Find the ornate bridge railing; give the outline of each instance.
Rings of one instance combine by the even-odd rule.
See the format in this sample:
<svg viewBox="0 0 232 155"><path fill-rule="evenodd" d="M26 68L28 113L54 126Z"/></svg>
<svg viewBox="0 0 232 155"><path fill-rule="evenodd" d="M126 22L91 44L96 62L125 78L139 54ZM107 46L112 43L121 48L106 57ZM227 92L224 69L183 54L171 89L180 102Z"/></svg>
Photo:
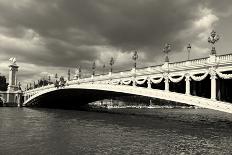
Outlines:
<svg viewBox="0 0 232 155"><path fill-rule="evenodd" d="M185 82L185 95L191 95L191 88L192 90L190 81L201 81L209 77L210 81L209 87L210 89L210 97L213 101L217 99L217 78L224 79L232 79L232 74L224 73L232 71L232 54L222 55L221 56L211 55L207 58L198 59L173 63L166 63L162 65L152 66L144 68L139 68L115 73L111 72L105 75L98 75L86 78L77 79L75 80L67 81L66 86L75 85L79 85L88 83L99 84L122 85L141 86L151 89L152 85L156 85L164 82L164 91L168 92L170 91L169 87L170 83L178 83L184 80ZM26 100L31 97L37 93L46 89L54 88L54 84L30 90L24 92L24 96L26 97Z"/></svg>

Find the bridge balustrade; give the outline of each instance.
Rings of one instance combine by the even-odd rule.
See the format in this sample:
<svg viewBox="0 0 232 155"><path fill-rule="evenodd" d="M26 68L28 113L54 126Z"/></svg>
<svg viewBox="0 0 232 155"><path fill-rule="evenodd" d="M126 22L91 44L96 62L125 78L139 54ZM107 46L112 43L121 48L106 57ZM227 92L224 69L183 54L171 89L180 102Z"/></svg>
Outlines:
<svg viewBox="0 0 232 155"><path fill-rule="evenodd" d="M212 56L205 58L186 61L171 63L166 63L162 65L159 65L142 68L135 68L121 72L114 72L107 74L101 75L97 75L90 77L67 81L67 85L72 85L88 83L100 83L116 85L126 85L141 86L149 88L162 89L168 92L170 91L175 91L175 89L181 89L181 91L178 90L177 92L185 93L187 95L193 95L197 94L192 90L197 88L196 84L197 86L203 88L203 84L198 83L193 81L197 81L199 82L205 79L209 80L210 86L207 86L211 89L210 92L210 97L212 100L216 100L218 95L217 84L218 78L223 79L232 79L232 74L227 74L223 73L223 72L232 70L232 55ZM38 88L24 92L25 96L37 93L37 92L54 87L54 85L50 85ZM178 86L180 82L185 85L185 92L183 92L184 89ZM169 83L173 83L170 85Z"/></svg>

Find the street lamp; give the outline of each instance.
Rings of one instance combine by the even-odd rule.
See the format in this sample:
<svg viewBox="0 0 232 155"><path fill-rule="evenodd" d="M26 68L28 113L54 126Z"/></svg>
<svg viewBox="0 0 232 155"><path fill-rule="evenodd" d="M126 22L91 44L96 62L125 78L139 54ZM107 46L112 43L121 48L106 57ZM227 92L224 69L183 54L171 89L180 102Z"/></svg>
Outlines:
<svg viewBox="0 0 232 155"><path fill-rule="evenodd" d="M191 44L189 43L187 47L188 55L188 61L190 58L190 54L191 48Z"/></svg>
<svg viewBox="0 0 232 155"><path fill-rule="evenodd" d="M92 67L92 73L93 77L95 75L95 71L96 65L94 60Z"/></svg>
<svg viewBox="0 0 232 155"><path fill-rule="evenodd" d="M18 89L21 90L21 84L22 83L18 82Z"/></svg>
<svg viewBox="0 0 232 155"><path fill-rule="evenodd" d="M70 69L68 69L68 81L70 81L70 75L71 77Z"/></svg>
<svg viewBox="0 0 232 155"><path fill-rule="evenodd" d="M55 75L55 79L59 78L58 77L57 72Z"/></svg>
<svg viewBox="0 0 232 155"><path fill-rule="evenodd" d="M103 68L103 76L105 73L105 67L106 67L104 63Z"/></svg>
<svg viewBox="0 0 232 155"><path fill-rule="evenodd" d="M163 51L166 55L165 60L165 62L169 62L168 54L171 50L171 45L167 43L166 43L164 48Z"/></svg>
<svg viewBox="0 0 232 155"><path fill-rule="evenodd" d="M111 57L110 61L109 65L110 63L111 69L110 67L110 72L112 72L112 66L114 65L114 61L113 57Z"/></svg>
<svg viewBox="0 0 232 155"><path fill-rule="evenodd" d="M133 53L132 59L134 60L134 67L136 70L136 62L138 58L138 54L137 51L134 51L134 55Z"/></svg>
<svg viewBox="0 0 232 155"><path fill-rule="evenodd" d="M220 39L219 35L216 34L216 31L212 30L211 34L210 32L210 37L208 37L208 43L212 44L211 55L216 55L216 51L215 46L214 44Z"/></svg>
<svg viewBox="0 0 232 155"><path fill-rule="evenodd" d="M79 74L78 75L80 80L81 76L81 67L79 67Z"/></svg>

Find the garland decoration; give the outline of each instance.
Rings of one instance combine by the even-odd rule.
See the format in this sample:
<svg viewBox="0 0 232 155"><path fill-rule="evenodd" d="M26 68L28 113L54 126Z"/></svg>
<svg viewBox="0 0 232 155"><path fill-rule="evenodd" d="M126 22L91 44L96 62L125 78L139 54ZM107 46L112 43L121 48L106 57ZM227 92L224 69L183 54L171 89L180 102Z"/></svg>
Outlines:
<svg viewBox="0 0 232 155"><path fill-rule="evenodd" d="M174 78L169 75L168 74L168 78L169 78L171 82L176 83L180 82L184 77L184 74L179 77L177 78Z"/></svg>
<svg viewBox="0 0 232 155"><path fill-rule="evenodd" d="M210 72L205 72L204 75L200 76L195 76L194 74L190 74L190 77L195 81L201 81L205 79L209 73Z"/></svg>
<svg viewBox="0 0 232 155"><path fill-rule="evenodd" d="M130 79L125 79L127 80L123 80L122 83L126 85L129 85L130 84L132 80Z"/></svg>
<svg viewBox="0 0 232 155"><path fill-rule="evenodd" d="M151 77L150 78L151 83L157 84L161 82L162 81L164 77L163 76L158 79L155 79Z"/></svg>
<svg viewBox="0 0 232 155"><path fill-rule="evenodd" d="M135 79L135 82L140 85L146 82L147 78L143 79Z"/></svg>
<svg viewBox="0 0 232 155"><path fill-rule="evenodd" d="M216 72L220 78L225 79L232 79L232 74L224 74L220 72L217 70L216 71Z"/></svg>
<svg viewBox="0 0 232 155"><path fill-rule="evenodd" d="M119 85L120 81L120 78L119 80L115 80L111 81L111 84L115 85Z"/></svg>

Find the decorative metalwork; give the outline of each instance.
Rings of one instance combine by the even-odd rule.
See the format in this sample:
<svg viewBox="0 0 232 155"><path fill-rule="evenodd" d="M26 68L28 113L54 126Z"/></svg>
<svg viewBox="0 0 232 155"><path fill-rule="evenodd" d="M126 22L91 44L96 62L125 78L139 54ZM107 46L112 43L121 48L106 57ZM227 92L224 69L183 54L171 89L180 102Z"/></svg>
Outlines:
<svg viewBox="0 0 232 155"><path fill-rule="evenodd" d="M187 47L188 55L188 60L190 60L190 54L191 48L191 44L189 43Z"/></svg>
<svg viewBox="0 0 232 155"><path fill-rule="evenodd" d="M80 80L81 76L82 73L81 74L82 70L81 72L81 67L79 65L79 74L78 75Z"/></svg>
<svg viewBox="0 0 232 155"><path fill-rule="evenodd" d="M105 67L106 67L104 63L103 68L103 76L105 73Z"/></svg>
<svg viewBox="0 0 232 155"><path fill-rule="evenodd" d="M210 37L208 37L208 43L212 44L211 55L215 55L216 53L215 44L220 38L220 36L216 34L216 31L212 30L211 34L210 32Z"/></svg>
<svg viewBox="0 0 232 155"><path fill-rule="evenodd" d="M58 78L58 74L56 72L55 77L56 80Z"/></svg>
<svg viewBox="0 0 232 155"><path fill-rule="evenodd" d="M21 90L21 84L22 83L18 82L18 89Z"/></svg>
<svg viewBox="0 0 232 155"><path fill-rule="evenodd" d="M164 48L163 51L166 55L165 60L165 62L169 62L168 53L171 52L171 45L167 43L166 43Z"/></svg>
<svg viewBox="0 0 232 155"><path fill-rule="evenodd" d="M114 65L114 61L113 57L111 57L110 61L109 65L110 63L111 69L110 67L110 71L111 73L113 69L112 66Z"/></svg>
<svg viewBox="0 0 232 155"><path fill-rule="evenodd" d="M94 60L92 67L92 75L94 76L95 75L95 71L96 67L95 61Z"/></svg>
<svg viewBox="0 0 232 155"><path fill-rule="evenodd" d="M137 51L134 51L132 58L134 61L134 67L136 70L136 66L137 62L136 62L138 58L138 54Z"/></svg>
<svg viewBox="0 0 232 155"><path fill-rule="evenodd" d="M68 69L68 81L70 81L70 78L71 74L70 69Z"/></svg>

